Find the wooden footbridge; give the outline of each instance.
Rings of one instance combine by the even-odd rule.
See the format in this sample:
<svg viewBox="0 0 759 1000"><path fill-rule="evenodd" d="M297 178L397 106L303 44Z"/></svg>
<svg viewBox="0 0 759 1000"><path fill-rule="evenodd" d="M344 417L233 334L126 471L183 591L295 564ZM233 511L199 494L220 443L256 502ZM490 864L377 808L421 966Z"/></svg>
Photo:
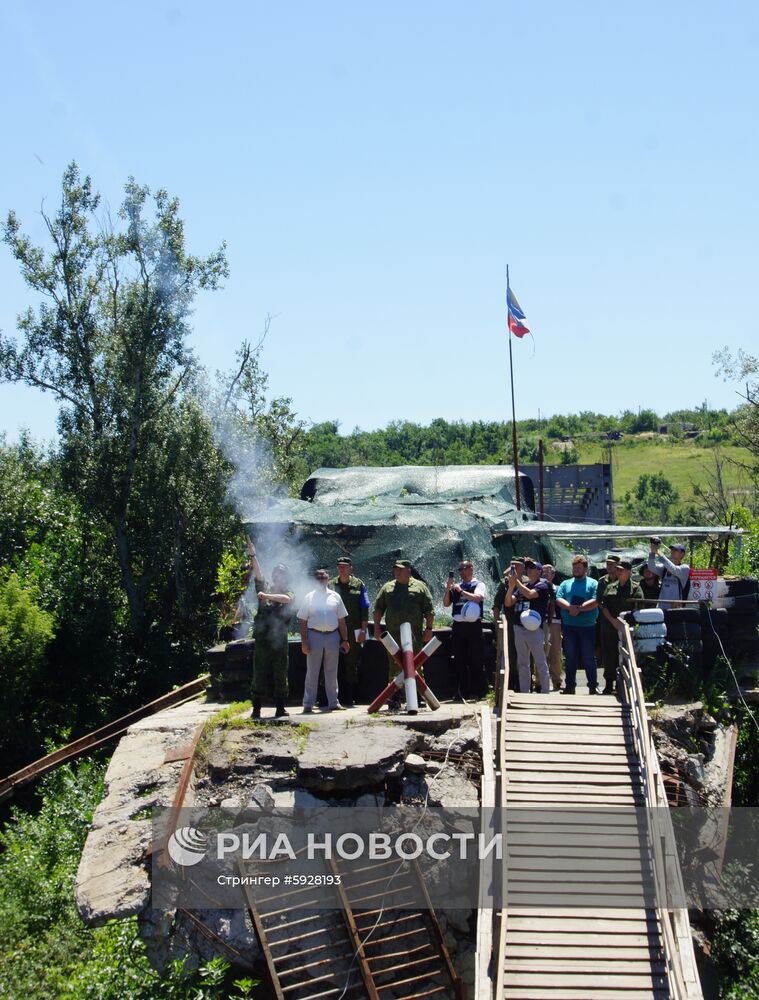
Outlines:
<svg viewBox="0 0 759 1000"><path fill-rule="evenodd" d="M643 692L628 629L625 625L620 637L620 701L616 697L516 695L508 690L508 652L502 662L496 713L481 712L485 751L494 763L483 775L483 804L505 807L506 859L502 871L494 863L480 873L483 888L501 878L506 907L492 912L483 893L478 925L478 965L476 1000L508 998L515 1000L702 1000L686 909L668 904L683 898L679 865L671 846L668 804L648 726Z"/></svg>

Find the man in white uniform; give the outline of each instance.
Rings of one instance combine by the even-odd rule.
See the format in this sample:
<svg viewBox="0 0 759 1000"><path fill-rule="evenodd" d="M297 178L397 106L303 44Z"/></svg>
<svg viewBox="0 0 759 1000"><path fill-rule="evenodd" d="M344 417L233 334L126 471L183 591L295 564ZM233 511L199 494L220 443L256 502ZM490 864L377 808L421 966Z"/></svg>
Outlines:
<svg viewBox="0 0 759 1000"><path fill-rule="evenodd" d="M340 649L347 653L349 646L347 632L347 611L340 595L328 589L329 573L324 569L318 569L315 574L317 587L306 595L298 611L298 616L302 650L307 658L307 667L303 703L304 713L311 713L316 700L320 668L324 662L325 689L328 701L328 710L341 710L342 706L338 699L337 673Z"/></svg>

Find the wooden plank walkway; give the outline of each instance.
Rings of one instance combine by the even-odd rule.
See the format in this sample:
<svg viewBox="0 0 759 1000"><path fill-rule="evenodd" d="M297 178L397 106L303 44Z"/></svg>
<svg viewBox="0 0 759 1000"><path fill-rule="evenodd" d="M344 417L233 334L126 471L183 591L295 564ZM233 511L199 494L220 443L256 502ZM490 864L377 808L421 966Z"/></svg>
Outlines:
<svg viewBox="0 0 759 1000"><path fill-rule="evenodd" d="M651 886L652 868L645 837L641 837L633 807L645 805L640 763L635 749L629 709L610 696L577 696L508 695L502 732L505 742L503 794L507 811L507 897L502 997L514 1000L661 1000L670 996L660 922L642 886Z"/></svg>

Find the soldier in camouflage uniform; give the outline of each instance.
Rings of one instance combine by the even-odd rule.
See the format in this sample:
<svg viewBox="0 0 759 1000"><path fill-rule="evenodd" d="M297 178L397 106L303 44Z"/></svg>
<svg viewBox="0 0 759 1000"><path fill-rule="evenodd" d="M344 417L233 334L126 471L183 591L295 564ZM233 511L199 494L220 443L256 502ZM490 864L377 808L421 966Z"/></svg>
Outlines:
<svg viewBox="0 0 759 1000"><path fill-rule="evenodd" d="M253 546L248 544L249 566L254 574L258 603L253 629L255 640L253 675L251 686L253 706L252 718L260 718L263 698L272 698L275 702L275 717L286 716L285 702L288 695L288 634L292 621L292 605L294 593L289 587L287 567L280 564L273 568L271 585L266 582Z"/></svg>
<svg viewBox="0 0 759 1000"><path fill-rule="evenodd" d="M434 614L432 597L426 583L411 577L411 562L402 558L394 563L394 579L383 585L376 598L373 611L374 627L374 637L379 638L381 631L381 621L384 613L386 629L392 635L396 642L400 644L400 625L407 621L411 626L414 655L432 638L432 627ZM389 656L389 678L393 679L398 672L398 664Z"/></svg>
<svg viewBox="0 0 759 1000"><path fill-rule="evenodd" d="M597 599L600 607L601 600L606 589L609 585L617 580L617 569L621 558L612 554L608 554L606 560L606 572L600 575L597 582ZM596 626L595 656L598 663L602 662L603 658L602 645L602 622L604 619L603 613L599 613Z"/></svg>
<svg viewBox="0 0 759 1000"><path fill-rule="evenodd" d="M600 643L605 685L603 694L613 694L619 659L618 645L619 641L618 631L620 624L618 617L622 612L633 610L637 605L637 600L642 599L643 594L639 585L631 581L631 562L621 559L617 564L615 579L607 583L600 601Z"/></svg>
<svg viewBox="0 0 759 1000"><path fill-rule="evenodd" d="M366 588L362 580L352 575L353 564L349 557L342 557L337 560L337 575L330 580L329 587L340 595L348 613L347 623L348 639L350 647L348 652L341 652L338 672L339 698L341 704L350 707L354 705L354 698L358 677L358 665L361 649L367 637L369 601Z"/></svg>

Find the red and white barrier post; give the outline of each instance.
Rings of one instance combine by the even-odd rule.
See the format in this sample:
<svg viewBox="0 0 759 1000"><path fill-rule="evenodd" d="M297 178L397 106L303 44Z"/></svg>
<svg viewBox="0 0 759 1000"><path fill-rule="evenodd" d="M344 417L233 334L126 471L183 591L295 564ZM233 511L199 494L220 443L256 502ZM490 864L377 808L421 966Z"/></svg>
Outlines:
<svg viewBox="0 0 759 1000"><path fill-rule="evenodd" d="M431 657L442 643L434 636L413 659L414 671L414 679L418 690L432 710L436 710L441 706L439 701L417 670ZM369 706L367 710L369 714L375 713L397 692L405 686L405 671L401 670L396 676ZM379 639L400 667L404 666L401 648L389 633L385 632Z"/></svg>
<svg viewBox="0 0 759 1000"><path fill-rule="evenodd" d="M400 642L403 665L406 707L408 714L416 714L418 710L418 703L415 679L415 669L413 647L413 636L410 623L404 621L400 627Z"/></svg>

